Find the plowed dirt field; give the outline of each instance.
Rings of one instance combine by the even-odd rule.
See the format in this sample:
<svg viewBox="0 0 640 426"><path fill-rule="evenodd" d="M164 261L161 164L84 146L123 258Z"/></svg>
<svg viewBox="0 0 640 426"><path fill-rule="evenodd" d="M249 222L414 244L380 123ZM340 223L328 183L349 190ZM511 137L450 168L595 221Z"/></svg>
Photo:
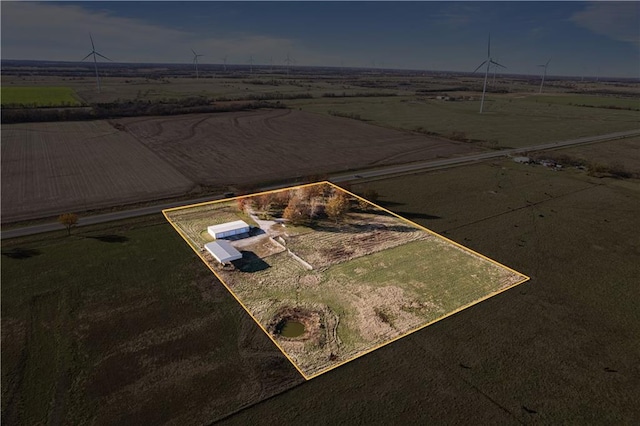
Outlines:
<svg viewBox="0 0 640 426"><path fill-rule="evenodd" d="M467 144L379 127L355 120L289 110L273 110L222 114L198 114L172 117L132 118L118 120L129 133L195 182L211 185L243 185L287 178L292 178L385 164L392 164L454 156L479 150Z"/></svg>
<svg viewBox="0 0 640 426"><path fill-rule="evenodd" d="M126 133L115 129L106 121L87 121L89 122L35 123L2 126L1 158L2 222L23 220L71 211L82 211L102 207L156 199L184 193L194 186L192 182Z"/></svg>

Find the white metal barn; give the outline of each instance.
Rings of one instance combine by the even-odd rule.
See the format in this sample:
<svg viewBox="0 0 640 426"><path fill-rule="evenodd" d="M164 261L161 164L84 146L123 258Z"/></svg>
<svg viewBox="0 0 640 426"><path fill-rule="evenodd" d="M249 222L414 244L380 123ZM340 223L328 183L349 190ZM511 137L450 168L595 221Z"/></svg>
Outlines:
<svg viewBox="0 0 640 426"><path fill-rule="evenodd" d="M241 259L243 255L227 241L223 240L219 240L221 241L216 241L205 244L205 249L219 262L223 264L231 261Z"/></svg>
<svg viewBox="0 0 640 426"><path fill-rule="evenodd" d="M213 238L218 239L250 232L250 226L245 222L241 220L237 221L224 223L222 224L210 226L207 228L209 233Z"/></svg>

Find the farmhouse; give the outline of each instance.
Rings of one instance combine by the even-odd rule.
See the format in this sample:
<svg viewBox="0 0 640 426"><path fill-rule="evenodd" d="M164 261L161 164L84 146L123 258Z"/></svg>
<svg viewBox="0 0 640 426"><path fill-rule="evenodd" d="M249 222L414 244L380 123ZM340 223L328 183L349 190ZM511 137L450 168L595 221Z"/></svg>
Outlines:
<svg viewBox="0 0 640 426"><path fill-rule="evenodd" d="M236 221L224 223L222 224L210 226L207 228L209 233L213 238L218 239L232 236L247 233L250 231L250 226L245 222L241 220Z"/></svg>
<svg viewBox="0 0 640 426"><path fill-rule="evenodd" d="M224 240L219 240L221 241L216 241L205 244L205 248L216 260L222 264L237 260L242 258L242 254L236 249L228 242Z"/></svg>

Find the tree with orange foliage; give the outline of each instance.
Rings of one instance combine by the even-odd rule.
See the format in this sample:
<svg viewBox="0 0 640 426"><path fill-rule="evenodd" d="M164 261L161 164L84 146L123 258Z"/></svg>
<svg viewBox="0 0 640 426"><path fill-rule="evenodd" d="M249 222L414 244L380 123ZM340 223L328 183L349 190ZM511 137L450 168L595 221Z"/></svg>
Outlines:
<svg viewBox="0 0 640 426"><path fill-rule="evenodd" d="M339 219L343 218L348 212L350 207L348 198L340 192L338 192L331 196L327 202L325 206L325 211L328 217L333 220L334 220L337 225Z"/></svg>
<svg viewBox="0 0 640 426"><path fill-rule="evenodd" d="M283 212L283 218L287 220L291 224L295 225L304 223L306 219L305 208L304 210L305 205L302 199L297 196L292 196Z"/></svg>
<svg viewBox="0 0 640 426"><path fill-rule="evenodd" d="M76 225L78 221L78 217L76 214L72 213L66 213L59 216L58 215L57 221L63 225L64 225L67 230L68 234L68 236L70 236L70 232L72 227Z"/></svg>

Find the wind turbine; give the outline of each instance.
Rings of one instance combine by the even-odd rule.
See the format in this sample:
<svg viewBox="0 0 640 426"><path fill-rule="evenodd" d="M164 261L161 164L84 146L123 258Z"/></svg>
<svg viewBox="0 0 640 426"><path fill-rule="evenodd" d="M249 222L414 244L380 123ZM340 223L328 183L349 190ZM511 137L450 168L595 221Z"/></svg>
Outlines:
<svg viewBox="0 0 640 426"><path fill-rule="evenodd" d="M228 55L226 55L222 58L223 60L223 64L224 70L226 73L227 69L227 65L226 67L227 63Z"/></svg>
<svg viewBox="0 0 640 426"><path fill-rule="evenodd" d="M546 75L548 65L549 65L551 59L550 59L543 65L538 65L538 67L543 67L544 69L543 73L542 78L541 84L539 89L539 93L542 93L542 91Z"/></svg>
<svg viewBox="0 0 640 426"><path fill-rule="evenodd" d="M287 65L287 77L289 74L289 67L292 61L290 57L290 55L288 51L285 61L284 59L284 61Z"/></svg>
<svg viewBox="0 0 640 426"><path fill-rule="evenodd" d="M250 74L254 73L253 72L253 57L251 54L249 59L250 69Z"/></svg>
<svg viewBox="0 0 640 426"><path fill-rule="evenodd" d="M493 71L493 77L492 84L495 84L495 82L497 70L498 67L495 65L494 64Z"/></svg>
<svg viewBox="0 0 640 426"><path fill-rule="evenodd" d="M484 112L483 111L483 107L486 89L489 69L491 65L499 66L506 69L506 67L496 62L491 58L490 49L490 35L489 33L488 44L488 50L487 59L477 67L474 71L474 73L484 65L486 64L486 68L482 95L480 109L480 113Z"/></svg>
<svg viewBox="0 0 640 426"><path fill-rule="evenodd" d="M90 33L90 38L92 46L92 51L86 56L81 60L83 61L93 55L95 71L97 84L98 92L101 92L100 82L97 64L97 61L96 56L99 56L110 61L112 61L110 59L101 54L95 50L94 42L93 41L92 36Z"/></svg>
<svg viewBox="0 0 640 426"><path fill-rule="evenodd" d="M197 54L192 48L191 50L194 56L193 61L195 67L196 77L197 78L199 78L198 65L198 57L200 57L205 56L201 54Z"/></svg>

